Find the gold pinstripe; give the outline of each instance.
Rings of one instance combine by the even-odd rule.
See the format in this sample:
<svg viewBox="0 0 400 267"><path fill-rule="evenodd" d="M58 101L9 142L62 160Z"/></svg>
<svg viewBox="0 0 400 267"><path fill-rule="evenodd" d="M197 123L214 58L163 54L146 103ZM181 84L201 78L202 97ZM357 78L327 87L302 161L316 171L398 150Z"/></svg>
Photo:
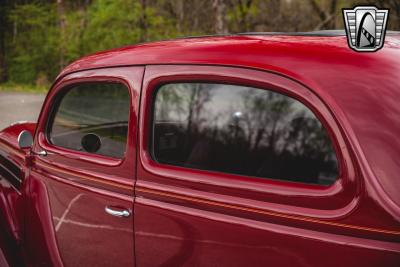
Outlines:
<svg viewBox="0 0 400 267"><path fill-rule="evenodd" d="M158 190L149 189L145 188L137 187L136 192L148 193L151 194L165 197L178 199L192 202L197 203L205 204L211 206L220 207L249 212L271 216L275 217L314 223L325 225L333 226L350 229L360 230L375 233L379 233L400 236L400 231L396 231L384 229L361 226L354 225L334 222L321 220L304 216L293 215L270 211L263 210L254 208L250 208L234 205L226 204L214 201L180 195L179 194L163 192ZM37 164L49 169L69 175L78 177L87 180L93 181L98 183L107 185L128 190L133 190L133 185L124 185L114 182L110 181L106 181L100 178L93 177L88 175L80 174L59 168L50 166L47 164L37 162Z"/></svg>

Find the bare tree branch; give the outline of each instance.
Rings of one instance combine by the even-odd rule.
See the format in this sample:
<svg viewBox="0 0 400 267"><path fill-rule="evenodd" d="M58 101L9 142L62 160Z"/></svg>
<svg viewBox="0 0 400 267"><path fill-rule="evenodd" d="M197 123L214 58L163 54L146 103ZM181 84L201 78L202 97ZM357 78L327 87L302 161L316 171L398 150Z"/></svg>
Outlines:
<svg viewBox="0 0 400 267"><path fill-rule="evenodd" d="M224 0L214 0L213 3L213 7L215 11L215 22L214 27L215 33L220 34L225 34L228 32L226 24L225 16L226 12L226 5Z"/></svg>

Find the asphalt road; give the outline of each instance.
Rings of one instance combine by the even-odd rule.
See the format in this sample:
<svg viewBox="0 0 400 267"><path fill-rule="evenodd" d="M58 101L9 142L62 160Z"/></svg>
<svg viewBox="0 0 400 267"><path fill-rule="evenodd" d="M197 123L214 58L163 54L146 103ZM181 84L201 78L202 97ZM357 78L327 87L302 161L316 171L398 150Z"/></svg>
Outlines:
<svg viewBox="0 0 400 267"><path fill-rule="evenodd" d="M36 121L43 103L45 96L44 94L23 93L11 92L0 92L0 130L10 125L11 123L19 121Z"/></svg>

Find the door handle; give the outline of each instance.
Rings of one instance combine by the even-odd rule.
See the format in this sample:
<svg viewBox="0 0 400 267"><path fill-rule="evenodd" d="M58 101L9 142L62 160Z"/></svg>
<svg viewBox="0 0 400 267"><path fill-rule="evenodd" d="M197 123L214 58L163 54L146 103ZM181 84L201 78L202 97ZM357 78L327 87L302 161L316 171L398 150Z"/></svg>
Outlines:
<svg viewBox="0 0 400 267"><path fill-rule="evenodd" d="M45 157L49 154L48 153L46 150L42 150L37 152L32 151L32 154L43 157Z"/></svg>
<svg viewBox="0 0 400 267"><path fill-rule="evenodd" d="M122 208L114 207L110 206L106 206L105 209L106 213L107 213L113 216L120 217L125 217L125 218L130 216L131 214L130 210Z"/></svg>

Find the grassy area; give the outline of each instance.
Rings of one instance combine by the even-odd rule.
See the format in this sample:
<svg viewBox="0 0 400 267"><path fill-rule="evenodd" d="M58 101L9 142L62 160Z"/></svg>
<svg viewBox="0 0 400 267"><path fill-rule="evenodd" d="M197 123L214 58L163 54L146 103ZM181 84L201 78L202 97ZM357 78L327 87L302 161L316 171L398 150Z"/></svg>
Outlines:
<svg viewBox="0 0 400 267"><path fill-rule="evenodd" d="M9 83L4 83L0 84L0 92L2 91L11 92L15 92L34 93L47 93L50 86L40 86L28 84L21 84L13 83L7 82Z"/></svg>

